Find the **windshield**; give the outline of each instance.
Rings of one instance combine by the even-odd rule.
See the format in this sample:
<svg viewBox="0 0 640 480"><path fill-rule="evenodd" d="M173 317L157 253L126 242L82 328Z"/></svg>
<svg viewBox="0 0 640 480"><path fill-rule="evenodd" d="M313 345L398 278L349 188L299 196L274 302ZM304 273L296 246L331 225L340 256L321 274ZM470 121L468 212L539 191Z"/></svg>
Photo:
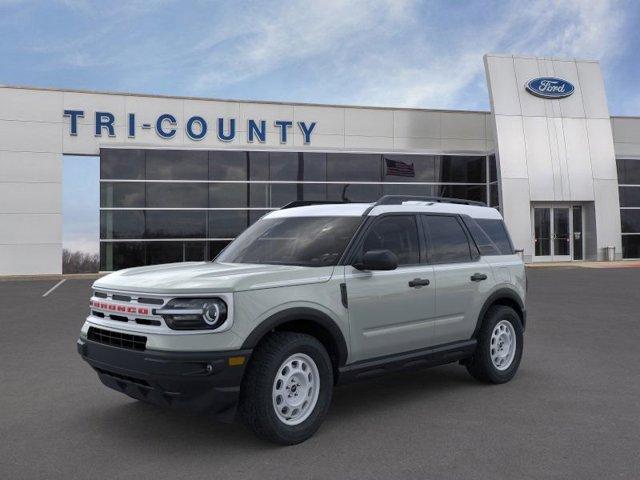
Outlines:
<svg viewBox="0 0 640 480"><path fill-rule="evenodd" d="M336 265L348 243L361 221L361 217L301 217L263 218L250 227L232 242L215 260L218 263L278 264L316 267Z"/></svg>

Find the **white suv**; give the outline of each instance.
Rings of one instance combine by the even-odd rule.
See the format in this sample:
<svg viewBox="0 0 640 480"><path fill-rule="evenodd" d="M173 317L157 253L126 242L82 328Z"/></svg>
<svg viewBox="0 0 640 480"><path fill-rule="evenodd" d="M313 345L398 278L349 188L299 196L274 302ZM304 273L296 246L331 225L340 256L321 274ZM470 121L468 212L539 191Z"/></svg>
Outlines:
<svg viewBox="0 0 640 480"><path fill-rule="evenodd" d="M265 215L236 239L212 262L179 263L126 269L96 280L87 318L78 341L78 350L106 385L141 401L214 413L223 418L234 419L237 412L257 434L275 443L292 444L305 440L318 429L328 409L334 384L402 368L415 368L460 361L475 378L490 383L506 383L516 374L522 354L525 322L525 274L523 262L515 253L499 211L463 200L420 197L387 196L372 204L291 205Z"/></svg>

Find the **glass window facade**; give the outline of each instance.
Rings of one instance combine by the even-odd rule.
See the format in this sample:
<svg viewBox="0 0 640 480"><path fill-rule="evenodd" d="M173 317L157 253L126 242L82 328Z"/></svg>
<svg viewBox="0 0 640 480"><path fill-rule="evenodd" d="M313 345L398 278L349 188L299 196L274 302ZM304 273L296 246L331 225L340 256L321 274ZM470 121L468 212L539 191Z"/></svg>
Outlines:
<svg viewBox="0 0 640 480"><path fill-rule="evenodd" d="M371 202L386 194L420 195L453 197L479 201L498 207L498 173L494 156L472 155L465 156L355 153L280 152L144 150L140 149L102 149L100 167L100 208L101 270L109 271L127 267L177 261L205 260L215 257L230 241L267 212L296 200Z"/></svg>
<svg viewBox="0 0 640 480"><path fill-rule="evenodd" d="M640 159L616 159L619 185L620 214L621 220L622 244L622 252L623 258L640 258Z"/></svg>

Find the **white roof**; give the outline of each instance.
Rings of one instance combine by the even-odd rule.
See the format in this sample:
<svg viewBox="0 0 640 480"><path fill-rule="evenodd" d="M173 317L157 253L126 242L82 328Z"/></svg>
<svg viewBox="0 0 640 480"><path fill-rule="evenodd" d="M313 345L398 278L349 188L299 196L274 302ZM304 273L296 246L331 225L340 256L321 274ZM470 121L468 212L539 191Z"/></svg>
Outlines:
<svg viewBox="0 0 640 480"><path fill-rule="evenodd" d="M451 203L420 201L406 201L401 204L391 205L377 205L367 215L376 216L384 213L395 212L440 213L465 214L475 218L502 219L501 215L495 208L482 206ZM361 216L374 204L368 203L346 203L344 204L323 204L290 208L274 211L267 214L264 218L306 217L317 216Z"/></svg>
<svg viewBox="0 0 640 480"><path fill-rule="evenodd" d="M290 208L273 211L263 217L265 218L303 217L318 216L360 216L372 205L368 203L347 203L343 204L323 204L308 206Z"/></svg>

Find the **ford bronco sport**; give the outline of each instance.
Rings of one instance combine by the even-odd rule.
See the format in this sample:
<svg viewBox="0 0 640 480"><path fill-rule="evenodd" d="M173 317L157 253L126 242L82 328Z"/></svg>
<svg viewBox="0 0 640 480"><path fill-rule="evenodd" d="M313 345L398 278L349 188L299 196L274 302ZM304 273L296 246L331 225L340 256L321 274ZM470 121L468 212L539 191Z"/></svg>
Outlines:
<svg viewBox="0 0 640 480"><path fill-rule="evenodd" d="M78 350L105 385L144 402L214 414L230 421L238 414L258 436L280 444L294 444L309 438L320 426L329 408L334 384L397 369L459 362L478 380L496 384L509 381L517 371L522 356L525 321L525 272L522 260L516 255L499 211L463 200L422 197L385 196L375 203L291 205L265 215L225 248L214 261L169 264L126 269L108 275L94 282L89 313L78 340Z"/></svg>

